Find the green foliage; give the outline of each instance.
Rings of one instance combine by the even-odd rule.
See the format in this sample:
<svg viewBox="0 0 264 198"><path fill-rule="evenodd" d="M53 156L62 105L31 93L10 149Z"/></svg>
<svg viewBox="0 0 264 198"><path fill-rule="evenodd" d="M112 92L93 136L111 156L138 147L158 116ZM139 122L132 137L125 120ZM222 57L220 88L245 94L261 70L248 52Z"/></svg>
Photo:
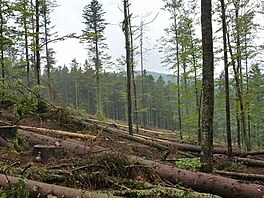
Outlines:
<svg viewBox="0 0 264 198"><path fill-rule="evenodd" d="M15 105L15 109L20 118L24 118L32 116L35 112L37 108L37 104L35 100L33 98L29 97L30 98L24 98L20 100L17 101Z"/></svg>
<svg viewBox="0 0 264 198"><path fill-rule="evenodd" d="M21 151L29 148L28 142L27 142L26 138L25 138L22 136L18 134L16 134L16 136L13 140L14 147L16 151Z"/></svg>
<svg viewBox="0 0 264 198"><path fill-rule="evenodd" d="M13 185L8 186L8 187L4 190L0 193L0 198L28 198L29 196L29 191L24 181L20 179Z"/></svg>
<svg viewBox="0 0 264 198"><path fill-rule="evenodd" d="M105 116L102 111L97 111L95 115L96 116L96 120L97 119L100 121L108 121L108 120Z"/></svg>
<svg viewBox="0 0 264 198"><path fill-rule="evenodd" d="M201 167L202 163L201 163L199 158L182 158L178 160L177 159L176 166L179 168L181 168L193 171L194 172L196 171Z"/></svg>

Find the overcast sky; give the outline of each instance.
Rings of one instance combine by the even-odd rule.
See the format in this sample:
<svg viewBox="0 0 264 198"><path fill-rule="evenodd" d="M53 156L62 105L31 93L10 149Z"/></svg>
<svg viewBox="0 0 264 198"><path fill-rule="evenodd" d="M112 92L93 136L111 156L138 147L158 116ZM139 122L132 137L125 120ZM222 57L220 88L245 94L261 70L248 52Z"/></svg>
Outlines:
<svg viewBox="0 0 264 198"><path fill-rule="evenodd" d="M158 13L158 16L154 22L148 25L146 29L145 36L148 37L145 41L145 47L149 49L145 56L145 68L150 71L169 73L168 69L160 65L160 55L154 47L157 43L156 40L160 38L164 33L163 29L169 26L168 14L161 10L163 6L163 0L131 0L132 5L131 10L134 17L132 23L139 26L141 17L143 17L151 13L147 18L142 19L146 21L151 21ZM59 7L57 7L52 15L52 23L56 26L54 31L58 31L60 36L62 36L71 33L81 34L81 30L84 29L82 14L84 6L90 3L90 0L57 0ZM123 19L122 6L122 0L98 0L102 3L104 11L106 12L105 17L107 23L111 23L106 28L105 33L107 38L106 42L109 48L109 54L113 57L113 61L125 54L124 41L124 35L121 30L120 23ZM86 46L79 44L78 40L72 39L67 39L69 40L59 42L52 45L56 53L57 64L63 66L64 64L68 65L73 58L76 58L78 62L83 64L86 58L87 52L84 48Z"/></svg>

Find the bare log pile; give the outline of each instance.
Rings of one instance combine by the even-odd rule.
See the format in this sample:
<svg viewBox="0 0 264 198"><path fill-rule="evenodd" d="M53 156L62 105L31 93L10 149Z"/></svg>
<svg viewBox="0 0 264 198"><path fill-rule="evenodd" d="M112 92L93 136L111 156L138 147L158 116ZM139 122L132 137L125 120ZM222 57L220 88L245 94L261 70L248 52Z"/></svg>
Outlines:
<svg viewBox="0 0 264 198"><path fill-rule="evenodd" d="M29 180L27 180L23 181L25 182L30 194L30 197L38 197L43 198L55 196L54 197L72 197L93 198L103 198L107 197L112 198L117 198L117 196L108 195L108 194L94 192L90 191L86 191L79 189L70 188L56 185L48 184L40 182ZM19 178L0 174L0 185L1 189L3 189L7 188L11 185L13 185L18 182Z"/></svg>

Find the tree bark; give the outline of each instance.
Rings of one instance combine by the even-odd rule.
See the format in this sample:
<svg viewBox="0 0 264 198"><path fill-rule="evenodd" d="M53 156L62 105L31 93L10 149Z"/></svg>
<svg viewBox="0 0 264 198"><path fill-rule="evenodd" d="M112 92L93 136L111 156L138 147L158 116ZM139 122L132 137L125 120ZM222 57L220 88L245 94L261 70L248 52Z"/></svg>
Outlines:
<svg viewBox="0 0 264 198"><path fill-rule="evenodd" d="M211 0L201 0L201 13L202 35L203 62L203 73L202 88L203 92L202 109L202 146L203 154L202 161L203 165L202 168L204 172L212 172L213 148L213 127L214 105L214 58L213 49L212 26L212 9Z"/></svg>
<svg viewBox="0 0 264 198"><path fill-rule="evenodd" d="M8 142L0 136L0 146L9 148L13 149L14 148L13 145Z"/></svg>
<svg viewBox="0 0 264 198"><path fill-rule="evenodd" d="M264 175L258 174L253 174L241 173L235 172L219 171L214 171L214 173L224 176L226 176L237 179L244 180L249 180L253 181L258 180L264 181Z"/></svg>
<svg viewBox="0 0 264 198"><path fill-rule="evenodd" d="M124 0L124 13L123 30L125 37L126 55L127 76L127 93L128 111L128 120L129 134L132 135L133 135L133 129L132 110L132 105L131 82L131 76L132 78L131 71L132 73L131 64L131 52L130 39L129 34L130 36L129 25L129 18L132 16L129 16L129 2L128 0Z"/></svg>
<svg viewBox="0 0 264 198"><path fill-rule="evenodd" d="M35 35L36 33L35 39L36 45L35 49L36 55L36 63L35 67L36 71L36 84L39 85L40 85L41 68L40 63L41 59L40 61L40 44L39 37L40 33L39 14L39 0L36 0L35 3L35 10L36 8L35 12L36 16L35 14L36 20L36 30Z"/></svg>
<svg viewBox="0 0 264 198"><path fill-rule="evenodd" d="M117 196L114 196L106 194L95 192L78 189L70 188L62 186L50 184L29 180L23 180L25 183L28 189L30 194L29 197L32 198L38 197L41 198L45 198L49 196L47 195L52 195L58 197L73 197L92 198L103 198L108 197L117 198ZM0 174L0 184L1 188L7 188L11 185L17 183L20 178L11 176L7 176L2 174Z"/></svg>
<svg viewBox="0 0 264 198"><path fill-rule="evenodd" d="M250 166L263 167L264 169L264 161L260 160L258 160L246 158L237 157L236 159L235 157L235 161L240 162L248 166Z"/></svg>

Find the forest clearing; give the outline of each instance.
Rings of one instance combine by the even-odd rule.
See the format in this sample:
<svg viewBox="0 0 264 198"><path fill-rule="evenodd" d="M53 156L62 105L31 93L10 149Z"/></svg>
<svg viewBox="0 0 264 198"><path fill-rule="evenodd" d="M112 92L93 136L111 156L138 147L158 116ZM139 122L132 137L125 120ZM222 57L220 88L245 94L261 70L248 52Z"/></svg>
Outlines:
<svg viewBox="0 0 264 198"><path fill-rule="evenodd" d="M233 151L234 158L232 162L228 160L226 148L217 144L214 149L214 169L212 174L198 172L201 166L200 161L201 148L197 145L181 141L178 132L165 130L157 130L140 128L139 133L129 136L127 126L110 120L100 121L91 116L72 109L65 109L59 108L53 109L47 111L30 118L20 120L16 125L9 125L17 118L9 111L3 111L0 128L1 144L1 156L0 160L1 166L0 184L2 188L1 197L116 197L252 197L264 197L264 151L252 152L237 150Z"/></svg>
<svg viewBox="0 0 264 198"><path fill-rule="evenodd" d="M263 25L264 0L222 0L218 1L206 0L120 0L120 2L109 0L77 0L0 0L0 198L88 198L123 197L162 198L183 197L264 198L264 61ZM87 52L81 61L73 55ZM73 57L70 62L65 62L69 57ZM69 41L71 46L64 47Z"/></svg>

